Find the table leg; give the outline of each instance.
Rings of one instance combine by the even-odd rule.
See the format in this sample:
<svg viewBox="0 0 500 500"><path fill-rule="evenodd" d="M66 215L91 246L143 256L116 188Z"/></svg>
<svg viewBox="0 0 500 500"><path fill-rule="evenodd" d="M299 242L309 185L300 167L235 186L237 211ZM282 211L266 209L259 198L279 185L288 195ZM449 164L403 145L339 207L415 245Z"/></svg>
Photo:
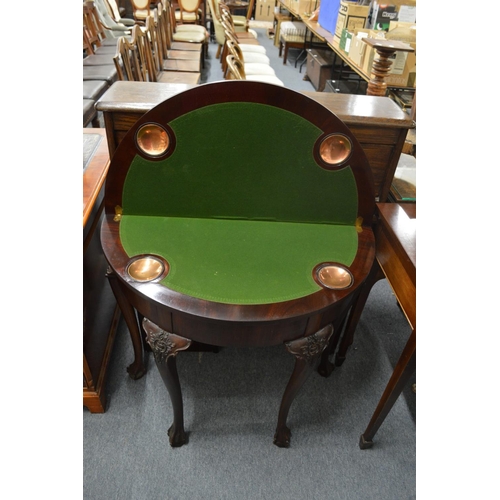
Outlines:
<svg viewBox="0 0 500 500"><path fill-rule="evenodd" d="M140 379L146 372L143 356L143 344L140 329L135 310L125 296L122 290L118 279L115 273L109 267L106 275L109 281L112 290L127 325L132 342L134 353L134 360L132 364L127 367L127 371L130 377L134 380Z"/></svg>
<svg viewBox="0 0 500 500"><path fill-rule="evenodd" d="M187 442L187 436L184 429L183 406L181 389L176 364L176 356L178 352L188 349L192 341L185 338L166 331L162 329L145 317L143 321L143 326L147 336L147 341L151 348L159 371L170 397L173 409L173 423L168 432L171 447L179 447Z"/></svg>
<svg viewBox="0 0 500 500"><path fill-rule="evenodd" d="M411 334L382 396L370 421L364 433L361 435L359 445L362 450L373 447L373 438L397 399L416 368L416 329L414 329Z"/></svg>
<svg viewBox="0 0 500 500"><path fill-rule="evenodd" d="M326 378L330 376L334 369L335 365L330 362L329 358L331 354L335 352L340 338L340 336L345 324L346 318L344 318L337 324L333 325L333 334L330 339L327 347L323 351L320 357L317 370L320 375Z"/></svg>
<svg viewBox="0 0 500 500"><path fill-rule="evenodd" d="M345 330L334 361L335 366L340 367L344 362L348 348L352 345L355 331L367 300L372 288L376 282L386 277L375 258L373 266L360 291L358 297L356 297L350 311L349 311Z"/></svg>
<svg viewBox="0 0 500 500"><path fill-rule="evenodd" d="M294 369L283 396L279 412L277 427L274 438L274 444L280 447L289 447L290 443L291 433L290 429L286 426L286 422L290 407L295 397L312 371L316 368L319 362L321 354L328 344L330 338L333 333L333 329L332 325L328 325L312 335L288 342L285 344L288 351L296 357Z"/></svg>

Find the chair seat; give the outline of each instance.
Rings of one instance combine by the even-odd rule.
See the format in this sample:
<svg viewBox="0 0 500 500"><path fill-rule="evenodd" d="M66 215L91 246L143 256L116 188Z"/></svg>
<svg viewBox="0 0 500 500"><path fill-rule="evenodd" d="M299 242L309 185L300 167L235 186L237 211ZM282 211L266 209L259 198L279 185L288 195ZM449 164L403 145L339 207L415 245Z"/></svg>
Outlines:
<svg viewBox="0 0 500 500"><path fill-rule="evenodd" d="M284 82L275 76L271 75L264 75L260 74L262 75L246 75L246 80L250 81L254 81L273 84L284 87Z"/></svg>
<svg viewBox="0 0 500 500"><path fill-rule="evenodd" d="M93 120L97 113L96 109L95 108L95 101L91 99L85 99L84 97L83 102L83 127L85 127Z"/></svg>
<svg viewBox="0 0 500 500"><path fill-rule="evenodd" d="M177 24L175 27L175 32L189 31L197 33L202 33L206 36L208 33L205 27L198 25L191 24L185 25L181 24Z"/></svg>
<svg viewBox="0 0 500 500"><path fill-rule="evenodd" d="M244 60L245 64L248 63L259 63L263 64L270 65L270 58L266 55L261 53L253 52L247 52L246 50L243 54L244 56Z"/></svg>
<svg viewBox="0 0 500 500"><path fill-rule="evenodd" d="M201 78L201 73L190 72L174 71L165 71L161 73L157 80L161 83L179 83L191 85L199 85Z"/></svg>
<svg viewBox="0 0 500 500"><path fill-rule="evenodd" d="M177 71L195 73L200 73L200 61L192 60L172 59L168 59L163 61L162 66L163 71Z"/></svg>
<svg viewBox="0 0 500 500"><path fill-rule="evenodd" d="M97 101L106 91L109 87L108 83L104 80L88 80L83 82L83 99L91 99Z"/></svg>
<svg viewBox="0 0 500 500"><path fill-rule="evenodd" d="M244 71L247 76L252 75L268 75L275 76L276 74L274 69L270 65L261 63L250 63L244 62Z"/></svg>
<svg viewBox="0 0 500 500"><path fill-rule="evenodd" d="M170 59L187 60L201 62L201 54L199 51L179 50L168 50L166 59Z"/></svg>
<svg viewBox="0 0 500 500"><path fill-rule="evenodd" d="M206 38L206 34L199 32L189 31L185 31L175 32L172 36L173 41L184 42L189 42L201 44L205 42Z"/></svg>
<svg viewBox="0 0 500 500"><path fill-rule="evenodd" d="M114 64L113 65L91 66L83 66L83 81L94 80L105 80L110 85L116 81L117 81L118 77L117 71Z"/></svg>
<svg viewBox="0 0 500 500"><path fill-rule="evenodd" d="M94 54L97 55L104 55L109 54L114 55L116 52L117 47L117 42L115 39L113 44L105 45L98 47L94 48Z"/></svg>
<svg viewBox="0 0 500 500"><path fill-rule="evenodd" d="M173 41L171 45L171 49L174 50L185 50L202 53L201 52L203 48L203 44L201 43L192 42L188 41Z"/></svg>
<svg viewBox="0 0 500 500"><path fill-rule="evenodd" d="M117 43L117 38L111 37L111 36L108 38L104 38L106 39L101 40L101 47L107 47L111 46L116 47ZM129 38L131 37L126 37Z"/></svg>
<svg viewBox="0 0 500 500"><path fill-rule="evenodd" d="M266 50L264 46L244 43L238 43L238 44L243 53L251 52L255 53L266 54Z"/></svg>
<svg viewBox="0 0 500 500"><path fill-rule="evenodd" d="M103 55L90 55L83 58L83 66L96 66L109 65L114 64L113 61L114 54L107 54Z"/></svg>

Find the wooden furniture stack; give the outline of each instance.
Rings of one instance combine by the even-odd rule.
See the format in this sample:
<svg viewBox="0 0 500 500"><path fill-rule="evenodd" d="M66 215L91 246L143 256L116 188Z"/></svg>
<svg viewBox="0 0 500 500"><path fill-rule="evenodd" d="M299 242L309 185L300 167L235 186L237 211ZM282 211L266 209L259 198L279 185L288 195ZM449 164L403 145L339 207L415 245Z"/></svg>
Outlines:
<svg viewBox="0 0 500 500"><path fill-rule="evenodd" d="M116 39L106 38L105 30L101 23L94 3L90 1L83 3L83 50L84 54L83 61L83 127L86 127L90 122L95 128L100 126L95 108L95 104L113 82L117 81L117 72L113 60L113 56L116 51Z"/></svg>

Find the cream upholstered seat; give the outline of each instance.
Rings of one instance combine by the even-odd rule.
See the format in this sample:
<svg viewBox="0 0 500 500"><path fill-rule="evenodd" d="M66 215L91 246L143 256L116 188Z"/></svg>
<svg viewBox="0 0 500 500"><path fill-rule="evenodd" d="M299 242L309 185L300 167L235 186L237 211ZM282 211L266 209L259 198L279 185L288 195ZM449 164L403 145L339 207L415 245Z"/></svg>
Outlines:
<svg viewBox="0 0 500 500"><path fill-rule="evenodd" d="M284 86L284 83L274 74L264 74L256 72L251 74L247 74L245 65L233 54L229 54L227 57L227 67L228 69L226 79L246 80L251 81L257 81L267 83L271 83L280 86ZM257 70L256 66L254 69Z"/></svg>
<svg viewBox="0 0 500 500"><path fill-rule="evenodd" d="M238 45L228 40L227 43L229 53L230 53L240 60L244 67L245 73L247 75L275 75L275 71L270 65L270 60L266 55L254 53L247 53L243 54Z"/></svg>
<svg viewBox="0 0 500 500"><path fill-rule="evenodd" d="M233 42L238 44L241 50L245 53L249 52L261 54L266 54L266 48L261 45L257 43L249 43L239 42L235 36L232 32L225 29L224 32L227 40L231 40Z"/></svg>
<svg viewBox="0 0 500 500"><path fill-rule="evenodd" d="M175 21L175 17L169 0L165 0L159 3L157 9L157 15L162 18L161 23L161 29L165 38L165 42L171 49L170 45L176 42L181 42L188 43L193 47L201 48L200 44L208 44L209 36L208 30L204 26L192 24L177 24Z"/></svg>

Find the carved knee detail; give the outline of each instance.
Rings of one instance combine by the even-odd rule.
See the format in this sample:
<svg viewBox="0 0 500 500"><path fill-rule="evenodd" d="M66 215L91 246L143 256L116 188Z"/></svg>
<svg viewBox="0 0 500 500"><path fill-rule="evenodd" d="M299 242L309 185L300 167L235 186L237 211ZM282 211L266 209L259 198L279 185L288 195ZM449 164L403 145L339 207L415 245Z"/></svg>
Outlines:
<svg viewBox="0 0 500 500"><path fill-rule="evenodd" d="M329 340L333 333L333 329L332 325L328 325L312 335L284 343L287 349L292 355L309 363L316 359L324 350L328 344Z"/></svg>
<svg viewBox="0 0 500 500"><path fill-rule="evenodd" d="M146 318L143 318L143 327L146 333L147 338L146 339L152 350L157 362L166 362L170 356L176 356L178 352L188 349L192 342L191 340L185 338L164 330Z"/></svg>

